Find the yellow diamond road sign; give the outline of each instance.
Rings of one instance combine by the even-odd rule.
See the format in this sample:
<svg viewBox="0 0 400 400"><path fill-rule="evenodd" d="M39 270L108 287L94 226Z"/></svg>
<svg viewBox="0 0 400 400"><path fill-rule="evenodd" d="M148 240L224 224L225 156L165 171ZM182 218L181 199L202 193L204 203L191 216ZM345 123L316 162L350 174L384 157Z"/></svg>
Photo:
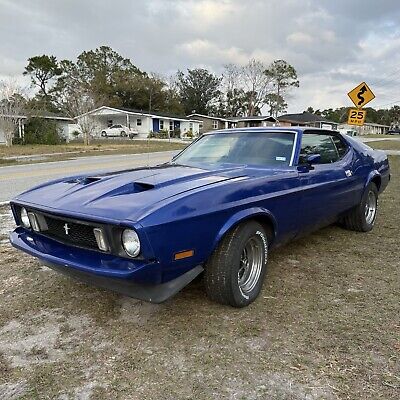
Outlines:
<svg viewBox="0 0 400 400"><path fill-rule="evenodd" d="M366 115L366 110L356 109L350 109L349 112L348 120L348 124L351 125L363 126L365 121Z"/></svg>
<svg viewBox="0 0 400 400"><path fill-rule="evenodd" d="M365 82L362 82L356 87L348 93L348 95L354 104L357 108L361 108L375 98L375 95Z"/></svg>

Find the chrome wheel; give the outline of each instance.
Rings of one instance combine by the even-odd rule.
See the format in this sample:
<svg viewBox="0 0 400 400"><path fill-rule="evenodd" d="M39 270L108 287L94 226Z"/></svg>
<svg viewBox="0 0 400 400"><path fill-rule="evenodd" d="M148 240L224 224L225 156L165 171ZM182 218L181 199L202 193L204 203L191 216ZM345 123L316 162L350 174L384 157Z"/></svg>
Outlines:
<svg viewBox="0 0 400 400"><path fill-rule="evenodd" d="M257 284L259 280L263 266L265 249L264 248L264 244L262 240L259 236L252 236L247 242L242 252L238 274L238 284L241 291L244 295L249 294Z"/></svg>
<svg viewBox="0 0 400 400"><path fill-rule="evenodd" d="M377 206L377 197L374 191L369 191L367 199L365 206L365 217L366 223L370 225L373 224L376 216Z"/></svg>

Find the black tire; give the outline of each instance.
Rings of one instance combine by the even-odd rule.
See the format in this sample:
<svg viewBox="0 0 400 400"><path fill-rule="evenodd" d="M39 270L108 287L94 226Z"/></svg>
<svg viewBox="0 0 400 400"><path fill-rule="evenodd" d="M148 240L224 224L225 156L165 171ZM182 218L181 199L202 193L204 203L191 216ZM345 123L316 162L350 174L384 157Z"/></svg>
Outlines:
<svg viewBox="0 0 400 400"><path fill-rule="evenodd" d="M103 137L107 137L107 133L104 131L102 132L101 133L102 138Z"/></svg>
<svg viewBox="0 0 400 400"><path fill-rule="evenodd" d="M125 132L126 131L122 131L120 134L121 137L126 137L127 136Z"/></svg>
<svg viewBox="0 0 400 400"><path fill-rule="evenodd" d="M340 221L345 228L350 230L362 232L367 232L372 230L376 219L378 208L378 190L375 184L371 182L367 187L365 191L361 201L359 205L355 207L346 214ZM370 195L375 198L375 211L372 216L368 214L366 210L367 205L371 199Z"/></svg>
<svg viewBox="0 0 400 400"><path fill-rule="evenodd" d="M247 221L235 227L225 235L207 262L205 268L205 286L208 297L212 300L221 304L228 305L235 307L245 307L254 301L258 296L261 290L266 270L266 266L268 254L268 239L264 229L260 224L254 221ZM254 270L254 276L252 285L248 285L246 291L246 277L244 271L244 265L248 256L247 252L249 248L257 254L250 258L253 265L257 265ZM243 272L242 278L239 276ZM242 280L242 286L239 281Z"/></svg>

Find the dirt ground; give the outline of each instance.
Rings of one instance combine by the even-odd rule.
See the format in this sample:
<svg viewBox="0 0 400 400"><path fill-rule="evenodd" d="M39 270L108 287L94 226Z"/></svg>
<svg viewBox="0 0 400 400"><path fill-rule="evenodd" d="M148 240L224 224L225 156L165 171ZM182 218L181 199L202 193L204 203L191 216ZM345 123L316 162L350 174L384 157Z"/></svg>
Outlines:
<svg viewBox="0 0 400 400"><path fill-rule="evenodd" d="M235 309L214 304L207 300L201 282L191 284L175 297L162 305L152 305L78 283L41 266L39 262L12 249L6 239L6 233L12 226L7 208L0 210L0 399L11 399L246 399L398 399L400 390L400 256L398 251L400 232L400 157L391 157L393 179L387 191L381 196L378 220L373 231L366 234L347 231L337 226L331 226L271 253L265 284L259 299L246 309Z"/></svg>

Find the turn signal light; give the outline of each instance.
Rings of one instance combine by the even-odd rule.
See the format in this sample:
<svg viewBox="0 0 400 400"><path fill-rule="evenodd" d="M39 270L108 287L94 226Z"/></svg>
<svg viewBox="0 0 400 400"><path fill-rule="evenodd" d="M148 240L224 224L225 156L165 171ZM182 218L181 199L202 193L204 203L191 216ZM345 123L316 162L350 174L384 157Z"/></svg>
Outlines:
<svg viewBox="0 0 400 400"><path fill-rule="evenodd" d="M108 251L108 246L102 230L98 228L94 228L93 230L96 240L97 244L99 249L103 251Z"/></svg>
<svg viewBox="0 0 400 400"><path fill-rule="evenodd" d="M35 232L40 232L40 227L38 221L38 220L35 214L31 212L28 212L28 216L30 224L32 228Z"/></svg>
<svg viewBox="0 0 400 400"><path fill-rule="evenodd" d="M194 250L186 250L188 251L184 251L176 253L175 252L174 259L175 260L180 260L186 258L192 257L194 254Z"/></svg>

